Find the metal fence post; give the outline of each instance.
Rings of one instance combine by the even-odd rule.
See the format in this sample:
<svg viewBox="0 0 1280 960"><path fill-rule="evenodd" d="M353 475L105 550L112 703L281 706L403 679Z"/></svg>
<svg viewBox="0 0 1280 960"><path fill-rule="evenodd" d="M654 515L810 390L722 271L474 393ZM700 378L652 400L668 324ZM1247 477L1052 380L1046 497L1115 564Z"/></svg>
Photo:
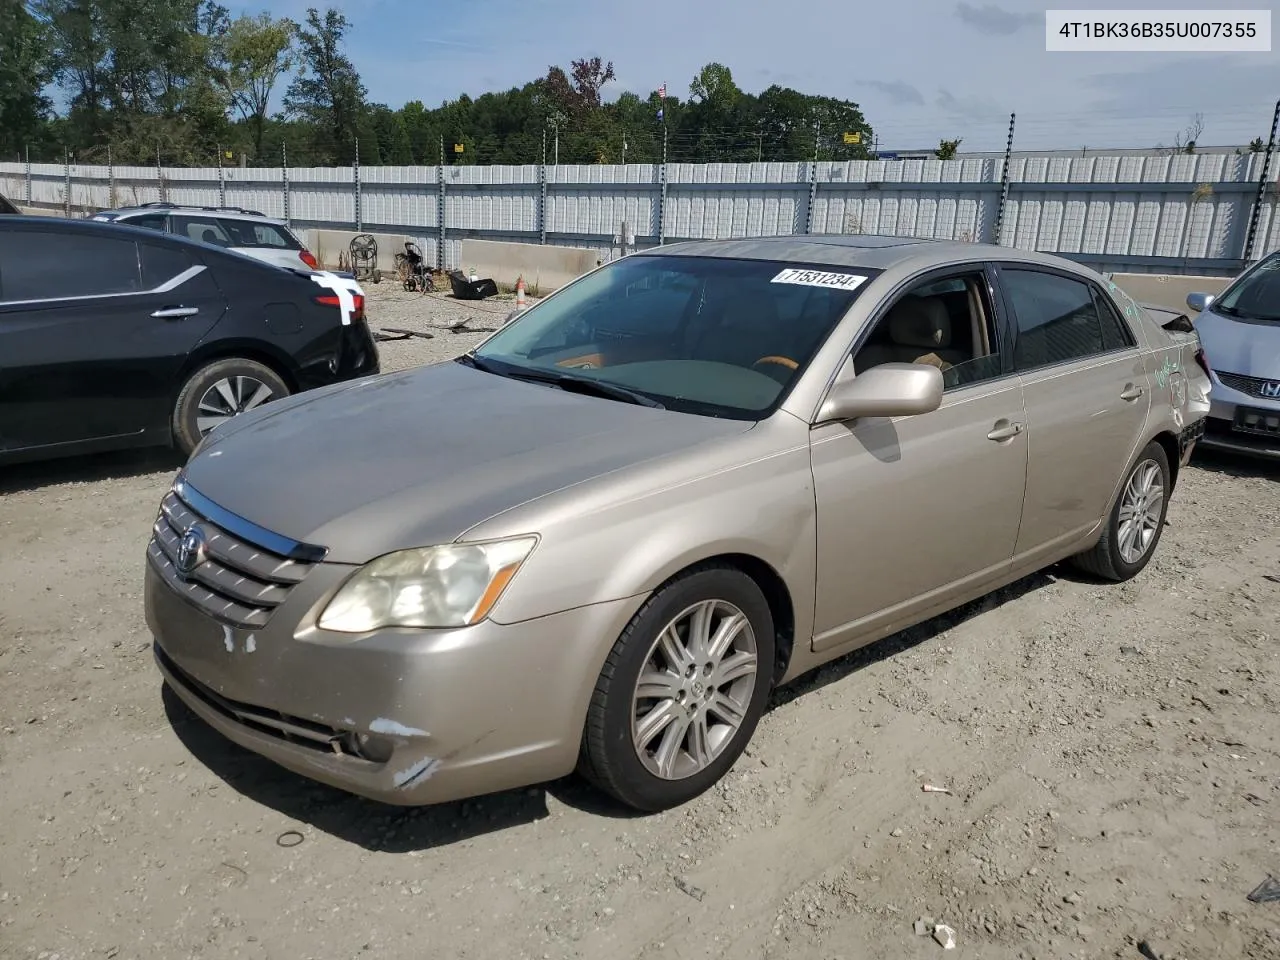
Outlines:
<svg viewBox="0 0 1280 960"><path fill-rule="evenodd" d="M218 169L219 197L219 207L226 207L226 197L225 180L223 164L223 151L220 143L217 147Z"/></svg>
<svg viewBox="0 0 1280 960"><path fill-rule="evenodd" d="M659 191L658 214L658 246L664 245L666 236L666 216L668 185L668 170L667 165L664 161L659 167Z"/></svg>
<svg viewBox="0 0 1280 960"><path fill-rule="evenodd" d="M1277 101L1269 138L1265 151L1262 172L1259 180L1258 189L1252 211L1243 254L1243 259L1246 265L1252 258L1261 210L1266 198L1271 161L1276 145L1277 130L1280 125L1280 101Z"/></svg>
<svg viewBox="0 0 1280 960"><path fill-rule="evenodd" d="M818 179L817 168L818 162L816 159L809 164L809 189L804 228L805 234L812 234L814 214L818 189Z"/></svg>
<svg viewBox="0 0 1280 960"><path fill-rule="evenodd" d="M108 199L110 208L114 208L118 206L117 199L117 193L115 181L112 149L108 142L107 149L108 171L108 186L109 192Z"/></svg>
<svg viewBox="0 0 1280 960"><path fill-rule="evenodd" d="M438 168L438 194L437 199L438 213L437 268L443 272L446 267L446 257L445 253L446 237L446 188L443 146L443 138L441 138L440 155L440 164Z"/></svg>
<svg viewBox="0 0 1280 960"><path fill-rule="evenodd" d="M71 179L69 157L69 151L64 146L64 218L70 219L71 214Z"/></svg>
<svg viewBox="0 0 1280 960"><path fill-rule="evenodd" d="M539 166L539 182L540 194L537 212L540 243L544 245L547 243L547 200L548 194L547 169L545 161Z"/></svg>
<svg viewBox="0 0 1280 960"><path fill-rule="evenodd" d="M287 144L282 141L282 189L283 209L284 219L287 225L292 226L291 219L289 170L287 156Z"/></svg>
<svg viewBox="0 0 1280 960"><path fill-rule="evenodd" d="M361 202L361 184L360 173L359 140L355 138L355 151L353 172L354 176L354 208L356 232L363 232Z"/></svg>
<svg viewBox="0 0 1280 960"><path fill-rule="evenodd" d="M24 147L25 153L25 204L30 207L32 199L32 178L29 145Z"/></svg>
<svg viewBox="0 0 1280 960"><path fill-rule="evenodd" d="M994 229L994 236L993 243L999 246L1002 242L1002 227L1005 209L1010 189L1010 171L1012 147L1016 114L1011 112L1010 118L1007 141L1001 180L1001 191Z"/></svg>
<svg viewBox="0 0 1280 960"><path fill-rule="evenodd" d="M162 169L159 143L156 144L156 167L158 180L159 198L161 202L167 202L168 198L168 193Z"/></svg>

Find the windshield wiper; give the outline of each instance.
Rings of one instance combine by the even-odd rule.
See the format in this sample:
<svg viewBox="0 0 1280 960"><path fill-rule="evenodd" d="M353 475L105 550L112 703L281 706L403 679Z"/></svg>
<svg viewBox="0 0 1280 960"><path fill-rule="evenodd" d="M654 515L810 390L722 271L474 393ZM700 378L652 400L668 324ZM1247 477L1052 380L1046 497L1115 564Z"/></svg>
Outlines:
<svg viewBox="0 0 1280 960"><path fill-rule="evenodd" d="M594 395L658 409L665 409L664 405L648 395L606 382L571 374L537 370L508 364L491 362L471 354L465 354L456 358L458 362L486 372L509 378L557 386L563 390Z"/></svg>

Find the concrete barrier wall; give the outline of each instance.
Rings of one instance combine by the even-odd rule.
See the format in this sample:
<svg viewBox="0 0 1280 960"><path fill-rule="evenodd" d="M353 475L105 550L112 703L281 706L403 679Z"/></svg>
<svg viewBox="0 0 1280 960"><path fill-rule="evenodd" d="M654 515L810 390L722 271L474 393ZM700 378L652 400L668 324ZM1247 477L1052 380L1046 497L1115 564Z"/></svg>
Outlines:
<svg viewBox="0 0 1280 960"><path fill-rule="evenodd" d="M531 294L545 295L595 268L600 262L600 255L593 249L508 242L465 239L461 243L461 262L459 266L465 273L474 269L481 278L491 278L500 284L512 286L522 275Z"/></svg>
<svg viewBox="0 0 1280 960"><path fill-rule="evenodd" d="M1203 292L1218 295L1233 278L1216 276L1179 276L1164 274L1140 274L1116 273L1109 276L1125 292L1139 302L1156 304L1181 313L1187 313L1186 298L1190 292Z"/></svg>
<svg viewBox="0 0 1280 960"><path fill-rule="evenodd" d="M347 253L352 239L359 234L354 231L315 229L297 230L299 238L324 267L337 269L340 255ZM370 234L377 242L376 267L386 275L393 275L396 269L394 258L397 254L404 252L404 242L414 239L406 234Z"/></svg>

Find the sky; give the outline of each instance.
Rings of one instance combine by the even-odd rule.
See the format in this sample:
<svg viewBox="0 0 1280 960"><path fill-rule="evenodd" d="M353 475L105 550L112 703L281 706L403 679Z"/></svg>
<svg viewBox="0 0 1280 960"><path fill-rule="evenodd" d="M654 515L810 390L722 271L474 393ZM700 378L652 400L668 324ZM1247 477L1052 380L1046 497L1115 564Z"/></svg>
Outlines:
<svg viewBox="0 0 1280 960"><path fill-rule="evenodd" d="M1045 8L1123 9L1156 5L1140 0L1088 0L1074 5L1016 0L906 0L856 3L849 0L807 0L799 5L771 0L690 0L682 4L567 0L349 0L340 7L352 24L347 48L374 101L396 106L415 98L433 108L446 100L522 85L575 58L599 56L614 63L618 79L604 91L607 100L628 89L644 96L666 81L669 94L687 97L689 82L706 62L727 64L740 87L755 94L773 84L856 101L877 134L880 150L935 147L940 138L962 138L964 150L1003 150L1011 111L1016 113L1015 150L1169 146L1199 113L1204 119L1200 145L1240 144L1268 134L1280 83L1280 53L1275 42L1270 53L1113 53L1045 52ZM230 7L302 19L313 0L259 0ZM1165 1L1160 8L1267 8L1270 0L1202 0L1197 4Z"/></svg>

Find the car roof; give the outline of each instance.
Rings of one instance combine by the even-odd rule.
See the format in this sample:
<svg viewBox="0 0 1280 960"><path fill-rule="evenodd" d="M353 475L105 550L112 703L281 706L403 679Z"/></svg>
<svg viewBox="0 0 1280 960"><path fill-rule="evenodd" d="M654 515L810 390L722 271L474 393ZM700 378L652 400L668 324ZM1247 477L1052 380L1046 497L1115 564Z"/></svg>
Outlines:
<svg viewBox="0 0 1280 960"><path fill-rule="evenodd" d="M233 257L237 263L250 264L272 270L293 270L293 267L275 266L237 252L232 249L210 245L178 234L168 233L115 221L101 221L88 218L71 219L33 215L17 215L0 218L0 230L16 226L27 226L47 229L51 227L64 231L117 236L132 239L144 239L152 243L186 246L196 249L201 257ZM305 273L314 272L304 268L293 271Z"/></svg>
<svg viewBox="0 0 1280 960"><path fill-rule="evenodd" d="M121 208L100 210L93 215L111 214L118 217L154 213L198 213L230 219L237 219L271 223L277 225L284 225L284 221L276 218L269 217L259 211L236 207L221 207L159 203L154 203Z"/></svg>
<svg viewBox="0 0 1280 960"><path fill-rule="evenodd" d="M694 256L803 262L826 266L887 270L911 260L915 266L926 268L932 263L942 266L952 262L970 262L986 260L1024 263L1086 273L1093 272L1066 258L991 244L907 237L873 235L818 234L814 235L786 235L742 239L681 241L649 250L639 251L639 255Z"/></svg>

